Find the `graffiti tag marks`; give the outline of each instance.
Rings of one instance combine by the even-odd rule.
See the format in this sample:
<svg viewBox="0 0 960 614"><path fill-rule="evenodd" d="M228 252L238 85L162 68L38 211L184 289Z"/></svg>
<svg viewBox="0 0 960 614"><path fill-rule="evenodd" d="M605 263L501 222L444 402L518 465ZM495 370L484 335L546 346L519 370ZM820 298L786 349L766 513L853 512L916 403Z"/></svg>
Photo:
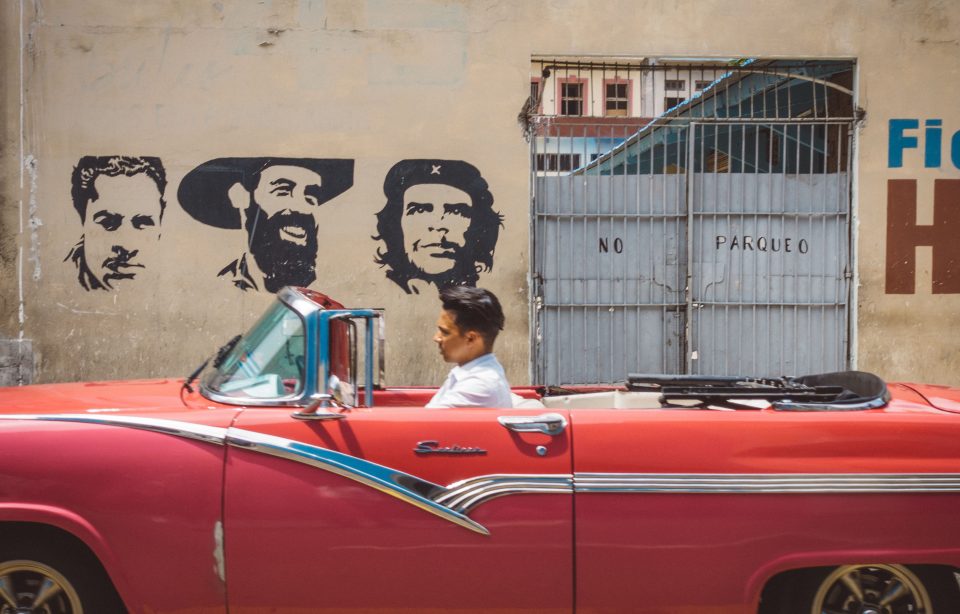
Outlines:
<svg viewBox="0 0 960 614"><path fill-rule="evenodd" d="M387 268L386 276L408 293L420 293L413 280L420 280L440 288L452 285L476 285L480 273L492 269L494 251L502 222L502 215L493 209L493 197L479 171L469 163L453 160L403 160L394 165L388 172L384 182L385 206L377 215L377 236L373 238L384 243L383 248L377 248L375 262Z"/></svg>
<svg viewBox="0 0 960 614"><path fill-rule="evenodd" d="M155 157L113 156L83 156L73 170L71 193L74 207L77 211L83 225L83 233L78 243L72 247L64 261L70 260L77 267L79 284L86 290L110 290L120 280L132 280L145 268L157 246L165 203L163 196L166 185L166 176L161 160Z"/></svg>
<svg viewBox="0 0 960 614"><path fill-rule="evenodd" d="M314 282L319 240L318 207L341 194L353 185L354 161L336 159L276 158L219 158L204 163L192 170L181 182L177 197L184 210L197 220L214 227L245 230L247 249L221 269L218 275L226 278L242 290L264 290L274 292L287 285L307 286Z"/></svg>

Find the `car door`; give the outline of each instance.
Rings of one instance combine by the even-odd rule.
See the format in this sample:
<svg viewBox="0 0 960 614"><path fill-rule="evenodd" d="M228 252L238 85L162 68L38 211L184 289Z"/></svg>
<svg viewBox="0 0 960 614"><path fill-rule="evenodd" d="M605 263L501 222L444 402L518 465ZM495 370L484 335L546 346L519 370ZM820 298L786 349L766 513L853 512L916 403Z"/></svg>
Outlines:
<svg viewBox="0 0 960 614"><path fill-rule="evenodd" d="M576 486L576 607L578 612L607 613L627 611L649 614L673 614L679 612L709 612L713 614L744 614L751 612L744 594L761 542L758 533L767 529L765 514L758 512L756 495L699 494L694 477L701 474L709 485L709 475L728 472L743 459L750 463L749 429L737 413L702 410L614 409L572 409L570 413L576 432L574 473ZM739 473L751 472L740 466Z"/></svg>
<svg viewBox="0 0 960 614"><path fill-rule="evenodd" d="M540 409L429 409L381 406L391 395L380 390L374 407L345 410L346 418L334 420L298 420L287 408L246 408L230 431L225 480L224 515L228 599L231 612L448 611L571 612L573 601L571 441L566 413Z"/></svg>

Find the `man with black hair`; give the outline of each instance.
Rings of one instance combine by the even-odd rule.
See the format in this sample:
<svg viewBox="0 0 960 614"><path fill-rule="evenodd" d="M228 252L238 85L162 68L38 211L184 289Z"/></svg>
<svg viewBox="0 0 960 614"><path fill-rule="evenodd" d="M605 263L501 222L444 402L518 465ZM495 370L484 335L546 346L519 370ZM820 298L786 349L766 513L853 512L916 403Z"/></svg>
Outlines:
<svg viewBox="0 0 960 614"><path fill-rule="evenodd" d="M450 286L441 291L442 310L437 322L437 331L433 338L446 362L455 363L443 385L425 407L432 408L459 407L489 407L512 408L511 392L502 367L492 352L495 339L503 328L505 319L499 301L494 294L485 289L466 286Z"/></svg>
<svg viewBox="0 0 960 614"><path fill-rule="evenodd" d="M74 169L71 179L71 193L74 207L78 213L83 227L83 234L78 243L73 246L64 261L70 260L76 266L78 282L86 290L112 290L121 281L134 280L149 264L153 264L160 237L160 228L165 206L164 193L167 183L163 164L158 157L118 156L83 156Z"/></svg>

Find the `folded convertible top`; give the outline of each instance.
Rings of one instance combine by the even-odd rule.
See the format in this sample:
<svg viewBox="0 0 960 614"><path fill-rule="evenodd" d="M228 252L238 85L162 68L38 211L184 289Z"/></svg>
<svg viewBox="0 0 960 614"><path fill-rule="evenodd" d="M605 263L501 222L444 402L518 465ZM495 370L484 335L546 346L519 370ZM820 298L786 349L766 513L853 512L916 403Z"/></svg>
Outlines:
<svg viewBox="0 0 960 614"><path fill-rule="evenodd" d="M842 411L872 409L885 406L891 397L884 380L873 374L857 370L794 377L760 378L737 376L666 375L629 374L626 388L635 391L661 391L661 403L668 407L675 401L684 401L683 406L689 406L689 401L699 401L698 405L744 407L748 401L767 400L776 410L791 411Z"/></svg>

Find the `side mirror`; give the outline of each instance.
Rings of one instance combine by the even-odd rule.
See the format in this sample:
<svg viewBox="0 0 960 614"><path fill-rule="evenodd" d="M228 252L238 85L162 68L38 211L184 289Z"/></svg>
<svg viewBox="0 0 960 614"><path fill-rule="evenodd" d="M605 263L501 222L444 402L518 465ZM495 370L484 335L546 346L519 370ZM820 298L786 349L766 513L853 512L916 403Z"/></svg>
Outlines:
<svg viewBox="0 0 960 614"><path fill-rule="evenodd" d="M327 408L329 403L336 400L329 394L314 394L309 399L310 402L302 409L291 414L293 418L301 420L339 420L347 417L343 413L328 411L319 411Z"/></svg>
<svg viewBox="0 0 960 614"><path fill-rule="evenodd" d="M354 407L356 404L356 398L354 386L350 382L341 380L334 374L330 375L328 389L328 394L337 404L347 407Z"/></svg>
<svg viewBox="0 0 960 614"><path fill-rule="evenodd" d="M382 387L384 367L384 332L383 311L378 309L328 311L320 313L320 333L319 379L318 392L322 391L338 404L347 407L372 407L374 390Z"/></svg>

